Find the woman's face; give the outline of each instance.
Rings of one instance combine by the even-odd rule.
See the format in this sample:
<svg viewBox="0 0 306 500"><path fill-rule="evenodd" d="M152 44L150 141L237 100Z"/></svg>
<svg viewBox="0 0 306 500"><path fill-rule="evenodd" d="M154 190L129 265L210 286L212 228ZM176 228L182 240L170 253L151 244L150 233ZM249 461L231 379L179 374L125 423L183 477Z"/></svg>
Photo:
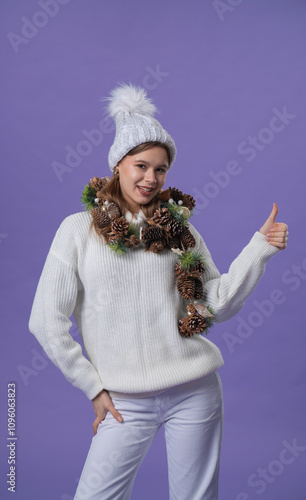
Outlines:
<svg viewBox="0 0 306 500"><path fill-rule="evenodd" d="M138 213L141 205L148 204L164 185L169 164L167 152L163 147L155 146L151 148L131 156L126 156L118 163L119 173L119 179L122 195L127 203L129 210L133 213Z"/></svg>

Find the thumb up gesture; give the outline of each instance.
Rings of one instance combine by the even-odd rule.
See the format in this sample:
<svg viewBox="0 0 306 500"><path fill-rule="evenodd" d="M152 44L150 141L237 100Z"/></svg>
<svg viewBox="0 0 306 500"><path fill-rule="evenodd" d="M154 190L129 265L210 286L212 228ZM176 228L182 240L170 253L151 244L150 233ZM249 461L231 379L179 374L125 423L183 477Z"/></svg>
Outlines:
<svg viewBox="0 0 306 500"><path fill-rule="evenodd" d="M276 215L278 214L278 208L276 204L277 203L273 203L273 208L268 218L264 224L259 231L262 234L266 236L266 240L270 245L275 246L282 250L286 249L288 238L288 226L284 223L279 223L275 222Z"/></svg>

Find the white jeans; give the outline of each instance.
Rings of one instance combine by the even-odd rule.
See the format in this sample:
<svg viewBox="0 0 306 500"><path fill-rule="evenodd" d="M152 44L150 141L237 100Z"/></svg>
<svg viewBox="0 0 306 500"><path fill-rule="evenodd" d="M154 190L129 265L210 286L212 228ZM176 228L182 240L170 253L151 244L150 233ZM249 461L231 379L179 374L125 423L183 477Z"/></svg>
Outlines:
<svg viewBox="0 0 306 500"><path fill-rule="evenodd" d="M115 408L122 414L124 422L118 423L108 411L104 421L100 423L97 434L93 438L77 489L74 500L130 500L133 485L137 471L147 452L160 426L164 424L168 466L169 490L169 500L217 500L220 453L223 423L223 403L222 386L219 374L215 372L200 379L176 386L155 396L143 398L112 398Z"/></svg>

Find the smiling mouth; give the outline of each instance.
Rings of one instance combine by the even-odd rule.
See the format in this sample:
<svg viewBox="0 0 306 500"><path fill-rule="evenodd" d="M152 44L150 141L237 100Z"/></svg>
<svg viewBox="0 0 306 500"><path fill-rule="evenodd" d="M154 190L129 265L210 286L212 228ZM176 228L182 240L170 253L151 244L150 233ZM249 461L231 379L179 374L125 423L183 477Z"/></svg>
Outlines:
<svg viewBox="0 0 306 500"><path fill-rule="evenodd" d="M146 196L150 195L154 189L152 188L146 188L141 186L137 186L137 187L141 194L145 195Z"/></svg>

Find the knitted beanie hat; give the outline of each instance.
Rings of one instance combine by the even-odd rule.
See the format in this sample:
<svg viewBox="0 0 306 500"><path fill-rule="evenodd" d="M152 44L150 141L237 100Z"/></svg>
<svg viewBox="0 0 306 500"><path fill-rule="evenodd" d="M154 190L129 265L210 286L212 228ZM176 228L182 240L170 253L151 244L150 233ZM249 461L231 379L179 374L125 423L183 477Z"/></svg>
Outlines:
<svg viewBox="0 0 306 500"><path fill-rule="evenodd" d="M172 158L169 167L170 168L174 161L176 156L176 148L173 139L153 116L157 109L150 99L146 97L147 94L144 88L134 86L125 84L119 84L122 85L110 91L112 96L104 99L110 101L107 109L108 115L114 119L116 126L116 133L114 142L110 149L108 159L110 169L113 171L118 162L133 148L145 142L158 141L167 145L170 149Z"/></svg>

